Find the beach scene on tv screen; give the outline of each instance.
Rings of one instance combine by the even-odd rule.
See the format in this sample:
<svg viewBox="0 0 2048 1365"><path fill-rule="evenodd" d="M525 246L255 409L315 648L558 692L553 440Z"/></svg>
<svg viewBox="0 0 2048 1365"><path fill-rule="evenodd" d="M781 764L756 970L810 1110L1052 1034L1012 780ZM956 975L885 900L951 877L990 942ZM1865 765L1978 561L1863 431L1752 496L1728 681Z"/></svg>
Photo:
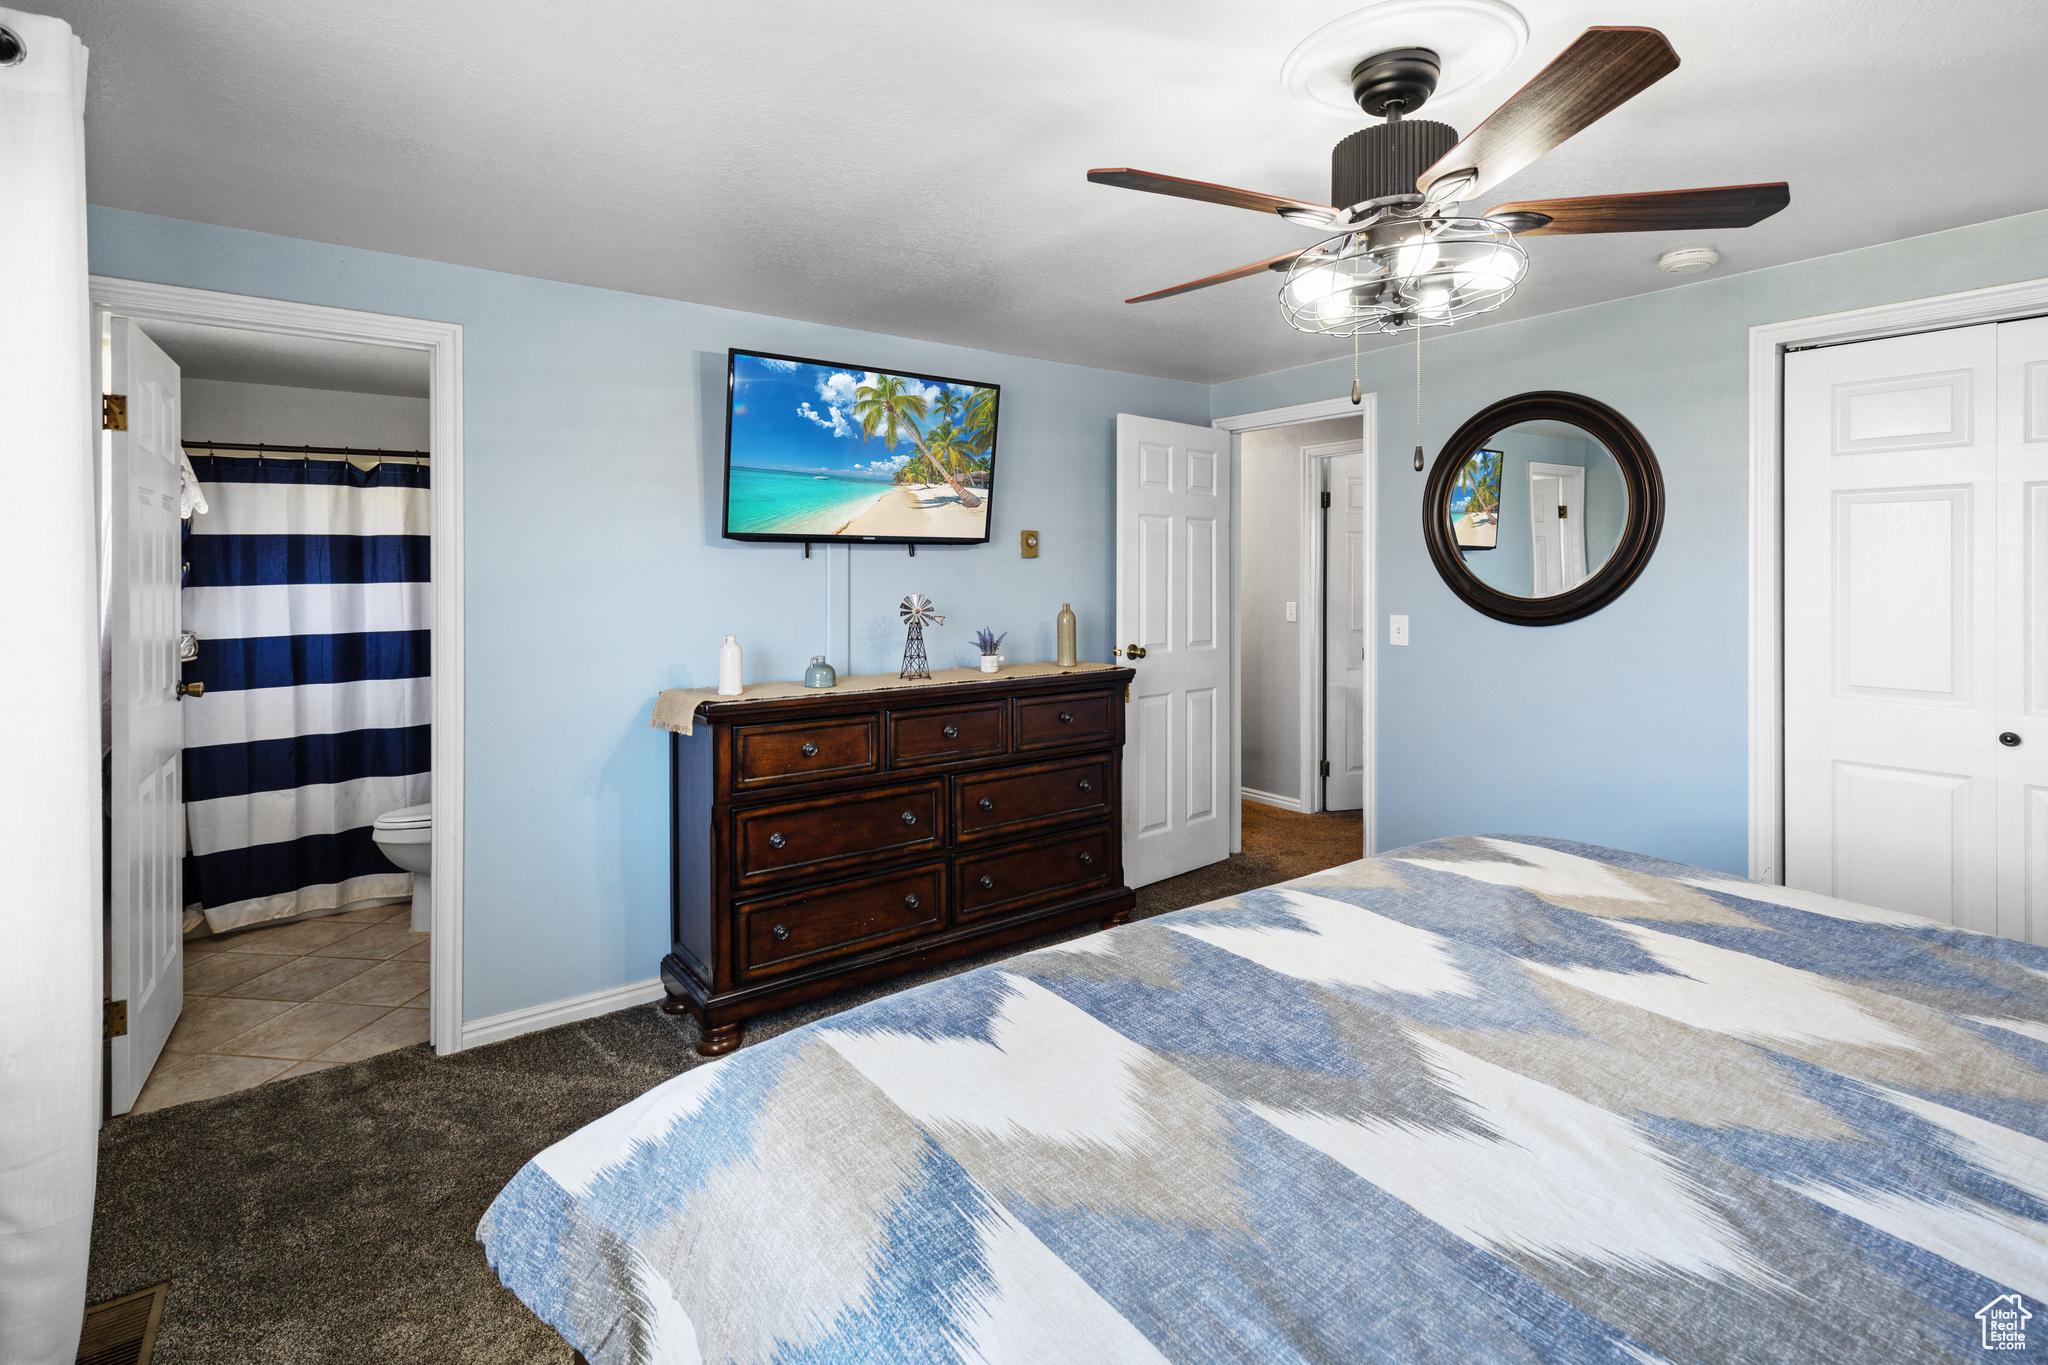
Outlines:
<svg viewBox="0 0 2048 1365"><path fill-rule="evenodd" d="M996 389L738 353L733 359L726 527L729 534L981 540L986 533L995 442Z"/></svg>

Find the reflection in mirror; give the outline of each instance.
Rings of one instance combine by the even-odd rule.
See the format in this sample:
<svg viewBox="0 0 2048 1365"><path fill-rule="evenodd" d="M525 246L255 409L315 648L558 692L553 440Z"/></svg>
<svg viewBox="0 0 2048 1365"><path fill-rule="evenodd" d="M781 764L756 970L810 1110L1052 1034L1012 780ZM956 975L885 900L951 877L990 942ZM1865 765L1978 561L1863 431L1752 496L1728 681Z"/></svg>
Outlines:
<svg viewBox="0 0 2048 1365"><path fill-rule="evenodd" d="M1576 426L1554 419L1515 423L1490 436L1457 471L1446 510L1454 543L1468 572L1496 591L1522 599L1543 599L1572 590L1600 571L1614 554L1628 521L1628 494L1623 474L1613 455L1600 440Z"/></svg>

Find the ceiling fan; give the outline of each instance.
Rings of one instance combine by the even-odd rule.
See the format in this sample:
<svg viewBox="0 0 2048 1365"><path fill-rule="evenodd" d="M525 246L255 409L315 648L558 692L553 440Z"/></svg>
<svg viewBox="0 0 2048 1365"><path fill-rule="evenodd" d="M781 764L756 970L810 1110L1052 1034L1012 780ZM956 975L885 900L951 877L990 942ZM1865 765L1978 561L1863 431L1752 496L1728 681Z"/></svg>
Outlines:
<svg viewBox="0 0 2048 1365"><path fill-rule="evenodd" d="M1350 92L1366 114L1386 120L1339 141L1332 153L1332 203L1327 205L1125 168L1091 169L1089 181L1274 214L1294 224L1335 230L1329 239L1238 268L1131 298L1130 303L1149 302L1269 271L1286 273L1280 300L1288 322L1299 330L1343 337L1445 324L1496 308L1513 295L1529 264L1519 236L1746 228L1786 207L1790 188L1783 182L1685 190L1500 203L1479 215L1460 214L1458 205L1492 188L1677 68L1680 59L1660 31L1641 27L1591 27L1462 140L1449 124L1408 117L1436 91L1442 65L1435 50L1413 47L1383 51L1353 68Z"/></svg>

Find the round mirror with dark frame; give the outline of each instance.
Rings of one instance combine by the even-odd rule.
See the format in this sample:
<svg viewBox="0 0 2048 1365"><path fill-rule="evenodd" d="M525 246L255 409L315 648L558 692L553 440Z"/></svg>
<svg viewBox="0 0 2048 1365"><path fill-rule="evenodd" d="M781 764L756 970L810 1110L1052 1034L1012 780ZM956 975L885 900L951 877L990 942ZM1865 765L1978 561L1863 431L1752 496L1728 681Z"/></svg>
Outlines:
<svg viewBox="0 0 2048 1365"><path fill-rule="evenodd" d="M1424 531L1431 558L1444 581L1462 600L1493 619L1538 627L1572 621L1603 608L1625 592L1647 565L1660 537L1664 513L1664 486L1655 456L1638 430L1616 410L1579 394L1537 391L1501 400L1469 418L1442 449L1431 470L1424 494Z"/></svg>

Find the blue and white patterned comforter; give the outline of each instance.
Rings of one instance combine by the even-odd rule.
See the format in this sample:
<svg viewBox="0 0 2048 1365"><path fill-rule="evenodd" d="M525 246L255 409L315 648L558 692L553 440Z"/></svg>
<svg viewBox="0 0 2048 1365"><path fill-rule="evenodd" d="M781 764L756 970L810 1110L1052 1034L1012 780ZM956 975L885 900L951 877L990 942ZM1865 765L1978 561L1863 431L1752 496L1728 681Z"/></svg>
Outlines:
<svg viewBox="0 0 2048 1365"><path fill-rule="evenodd" d="M2048 950L1626 853L1548 839L1459 838L1432 843L1028 954L870 1003L688 1071L536 1156L498 1196L478 1232L501 1279L595 1365L653 1362L1615 1361L1957 1362L1984 1358L1986 1333L2026 1333L2001 1359L2047 1358L2048 1252Z"/></svg>

